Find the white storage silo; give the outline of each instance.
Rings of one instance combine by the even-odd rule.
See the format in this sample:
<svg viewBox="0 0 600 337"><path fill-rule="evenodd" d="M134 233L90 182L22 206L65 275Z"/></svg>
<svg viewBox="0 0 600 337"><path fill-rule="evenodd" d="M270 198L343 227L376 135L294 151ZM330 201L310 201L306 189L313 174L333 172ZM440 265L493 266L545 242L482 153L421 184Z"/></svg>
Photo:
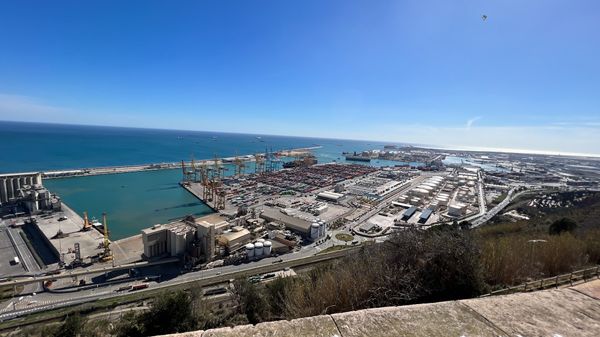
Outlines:
<svg viewBox="0 0 600 337"><path fill-rule="evenodd" d="M263 246L264 246L262 242L257 242L254 244L255 250L254 248L255 253L255 257L262 257L263 255Z"/></svg>
<svg viewBox="0 0 600 337"><path fill-rule="evenodd" d="M321 237L325 236L326 228L326 226L324 222L322 220L319 224L319 230L318 236Z"/></svg>
<svg viewBox="0 0 600 337"><path fill-rule="evenodd" d="M315 222L316 223L312 223L310 230L310 237L312 240L316 240L319 236L319 230L320 226L319 224Z"/></svg>
<svg viewBox="0 0 600 337"><path fill-rule="evenodd" d="M245 246L247 257L250 258L254 257L255 253L255 248L254 244L250 243Z"/></svg>
<svg viewBox="0 0 600 337"><path fill-rule="evenodd" d="M270 241L265 241L263 244L263 255L266 256L270 256L272 251L272 242Z"/></svg>

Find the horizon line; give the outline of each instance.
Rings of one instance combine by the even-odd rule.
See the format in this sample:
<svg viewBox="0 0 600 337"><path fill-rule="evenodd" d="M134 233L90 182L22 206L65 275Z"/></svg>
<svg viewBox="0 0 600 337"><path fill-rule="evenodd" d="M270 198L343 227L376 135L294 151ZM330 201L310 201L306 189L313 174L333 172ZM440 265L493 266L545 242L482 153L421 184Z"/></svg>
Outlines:
<svg viewBox="0 0 600 337"><path fill-rule="evenodd" d="M387 143L392 145L401 144L437 150L462 151L467 152L486 152L510 154L529 154L534 155L557 156L579 157L600 159L600 154L589 153L567 152L542 150L524 149L516 149L497 147L452 146L431 144L424 144L387 140L356 139L348 138L319 137L276 134L269 134L246 132L238 132L211 130L197 130L168 128L146 127L126 126L91 124L69 123L40 122L5 120L0 120L0 123L10 123L33 124L91 127L116 128L125 129L152 130L191 132L207 132L231 134L258 136L291 137L294 138L320 139L330 140L361 141L381 143L383 144Z"/></svg>

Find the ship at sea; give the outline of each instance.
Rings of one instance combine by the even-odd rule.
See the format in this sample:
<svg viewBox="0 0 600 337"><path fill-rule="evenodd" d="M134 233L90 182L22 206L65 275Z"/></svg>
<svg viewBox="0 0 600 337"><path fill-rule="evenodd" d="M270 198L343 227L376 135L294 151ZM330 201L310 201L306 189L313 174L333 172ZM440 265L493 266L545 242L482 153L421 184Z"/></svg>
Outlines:
<svg viewBox="0 0 600 337"><path fill-rule="evenodd" d="M343 153L344 156L345 154L345 159L348 161L354 161L369 162L371 161L371 157L367 155L362 154L358 154L355 152L351 153Z"/></svg>
<svg viewBox="0 0 600 337"><path fill-rule="evenodd" d="M308 155L303 157L295 159L295 160L288 162L283 163L283 168L284 168L306 167L317 164L317 160L315 156L313 155Z"/></svg>

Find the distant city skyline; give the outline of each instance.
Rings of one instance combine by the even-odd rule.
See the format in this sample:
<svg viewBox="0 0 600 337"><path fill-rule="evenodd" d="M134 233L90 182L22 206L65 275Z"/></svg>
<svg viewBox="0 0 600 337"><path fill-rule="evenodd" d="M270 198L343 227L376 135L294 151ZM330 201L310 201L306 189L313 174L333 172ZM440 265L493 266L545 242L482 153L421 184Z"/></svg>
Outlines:
<svg viewBox="0 0 600 337"><path fill-rule="evenodd" d="M0 2L0 47L0 120L300 136L423 144L453 148L556 153L600 154L600 45L595 43L600 26L600 3L593 1L423 1L287 1L178 2L60 1Z"/></svg>

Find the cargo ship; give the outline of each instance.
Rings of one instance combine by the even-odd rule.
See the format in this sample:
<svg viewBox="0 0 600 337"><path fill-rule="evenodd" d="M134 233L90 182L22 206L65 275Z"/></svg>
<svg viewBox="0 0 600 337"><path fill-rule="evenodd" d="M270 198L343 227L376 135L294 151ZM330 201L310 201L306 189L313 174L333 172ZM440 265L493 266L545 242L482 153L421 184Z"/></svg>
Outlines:
<svg viewBox="0 0 600 337"><path fill-rule="evenodd" d="M368 156L362 155L355 152L353 154L349 153L342 153L345 155L345 159L348 161L353 161L370 162L371 160L372 159Z"/></svg>
<svg viewBox="0 0 600 337"><path fill-rule="evenodd" d="M306 167L317 164L317 159L313 156L307 156L305 157L296 159L296 160L288 162L283 163L283 168L284 168Z"/></svg>

